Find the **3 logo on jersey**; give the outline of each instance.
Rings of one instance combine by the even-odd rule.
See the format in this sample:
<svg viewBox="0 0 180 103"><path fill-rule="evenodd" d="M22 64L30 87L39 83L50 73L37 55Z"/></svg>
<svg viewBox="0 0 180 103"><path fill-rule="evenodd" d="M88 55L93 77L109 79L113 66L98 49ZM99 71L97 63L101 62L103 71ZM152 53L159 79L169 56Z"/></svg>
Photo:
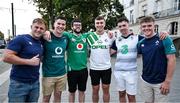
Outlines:
<svg viewBox="0 0 180 103"><path fill-rule="evenodd" d="M121 53L123 54L127 54L128 52L128 45L122 45L121 48Z"/></svg>

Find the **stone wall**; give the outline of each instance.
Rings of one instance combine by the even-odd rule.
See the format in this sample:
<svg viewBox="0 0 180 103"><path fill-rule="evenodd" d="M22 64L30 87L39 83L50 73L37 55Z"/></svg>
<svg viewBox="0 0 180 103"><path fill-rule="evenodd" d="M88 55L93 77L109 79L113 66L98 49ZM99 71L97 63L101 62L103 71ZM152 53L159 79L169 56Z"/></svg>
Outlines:
<svg viewBox="0 0 180 103"><path fill-rule="evenodd" d="M177 52L176 53L176 57L180 57L180 38L176 38L178 39L174 39L173 42L176 48Z"/></svg>

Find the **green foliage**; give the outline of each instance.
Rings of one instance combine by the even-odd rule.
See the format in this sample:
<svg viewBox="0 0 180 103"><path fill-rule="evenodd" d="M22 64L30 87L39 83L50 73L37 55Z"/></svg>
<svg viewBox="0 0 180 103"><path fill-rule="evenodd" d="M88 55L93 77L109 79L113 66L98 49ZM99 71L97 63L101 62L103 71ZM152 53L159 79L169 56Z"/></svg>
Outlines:
<svg viewBox="0 0 180 103"><path fill-rule="evenodd" d="M0 39L4 39L4 35L0 30Z"/></svg>
<svg viewBox="0 0 180 103"><path fill-rule="evenodd" d="M125 15L123 13L124 8L123 7L120 3L119 0L113 0L109 6L109 11L111 12L108 13L106 23L107 23L106 26L108 30L109 28L109 30L114 28L115 27L116 27L117 20L121 17L124 17Z"/></svg>
<svg viewBox="0 0 180 103"><path fill-rule="evenodd" d="M94 30L94 19L99 15L103 15L107 17L107 28L109 29L115 27L116 23L115 23L117 18L122 16L123 14L123 8L121 4L120 5L119 0L33 0L34 4L38 7L38 12L42 15L45 20L49 21L49 25L53 25L54 18L57 16L65 16L67 19L67 29L70 29L70 24L73 19L73 18L77 18L81 19L83 26L83 31L87 31L91 29L92 27ZM51 26L50 28L52 28ZM107 13L108 12L110 13Z"/></svg>

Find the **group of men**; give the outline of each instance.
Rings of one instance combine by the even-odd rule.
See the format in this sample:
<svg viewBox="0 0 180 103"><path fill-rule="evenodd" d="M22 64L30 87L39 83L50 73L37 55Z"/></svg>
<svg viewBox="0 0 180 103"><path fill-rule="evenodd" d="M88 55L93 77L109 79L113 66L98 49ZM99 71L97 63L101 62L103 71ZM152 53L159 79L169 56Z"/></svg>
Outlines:
<svg viewBox="0 0 180 103"><path fill-rule="evenodd" d="M140 24L140 29L144 36L139 35L135 35L129 31L129 23L128 19L124 18L120 18L117 24L118 27L120 32L121 32L121 36L117 37L115 41L113 43L111 49L111 54L116 53L118 53L117 54L114 71L115 80L117 81L117 88L119 92L119 101L123 103L127 101L126 99L126 95L127 95L128 101L131 102L135 102L136 100L135 96L137 92L137 82L138 78L137 69L137 54L138 54L142 55L143 65L142 75L141 78L140 87L141 93L145 102L147 103L162 102L167 102L167 95L169 92L170 86L170 82L172 79L176 61L174 53L176 52L175 48L170 37L169 37L165 35L166 38L164 38L164 35L160 35L154 32L155 28L154 26L155 24L154 18L150 17L145 17L141 19Z"/></svg>
<svg viewBox="0 0 180 103"><path fill-rule="evenodd" d="M103 95L103 102L110 102L110 95L109 91L111 80L111 75L112 71L111 66L111 54L117 53L115 65L113 71L117 85L117 89L119 92L119 102L126 102L126 94L129 102L136 102L135 96L137 92L137 54L142 54L143 64L143 70L141 78L141 85L142 95L146 96L143 98L145 102L166 102L169 91L172 78L175 66L175 51L176 51L171 39L167 36L162 41L159 36L154 30L155 20L151 17L144 17L140 23L141 30L144 35L144 37L137 35L131 34L129 30L129 21L125 18L120 18L117 25L121 34L118 34L117 38L110 37L108 33L104 31L105 24L105 20L102 16L98 16L95 20L95 25L96 31L94 32L81 33L82 26L81 21L77 19L73 20L71 26L73 33L64 32L66 25L66 19L62 17L56 17L53 30L45 33L46 29L46 24L44 20L38 18L33 20L30 34L21 35L10 41L4 53L3 61L13 64L10 77L10 83L8 95L9 99L9 102L37 102L39 97L39 69L41 57L43 56L42 61L42 70L43 76L42 80L43 102L49 102L52 93L54 93L54 102L60 102L62 93L66 88L66 79L68 82L69 102L75 102L75 93L78 88L78 98L79 102L85 102L85 94L88 75L87 65L88 51L88 44L90 48L90 59L89 73L91 78L92 90L92 102L97 103L99 100L99 94L100 86L102 87ZM40 40L43 33L51 37L45 37L44 40ZM66 70L65 51L67 51L67 68Z"/></svg>

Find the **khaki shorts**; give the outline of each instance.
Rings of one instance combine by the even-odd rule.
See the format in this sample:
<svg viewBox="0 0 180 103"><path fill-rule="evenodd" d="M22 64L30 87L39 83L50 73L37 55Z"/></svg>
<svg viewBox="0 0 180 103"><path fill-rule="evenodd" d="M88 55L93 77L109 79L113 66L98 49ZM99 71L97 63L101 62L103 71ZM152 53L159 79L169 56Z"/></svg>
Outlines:
<svg viewBox="0 0 180 103"><path fill-rule="evenodd" d="M42 89L43 95L51 95L53 91L57 91L55 92L61 91L65 91L66 89L67 75L65 74L66 75L55 77L43 77L42 80Z"/></svg>
<svg viewBox="0 0 180 103"><path fill-rule="evenodd" d="M161 84L162 83L158 84L150 84L143 80L141 76L141 83L140 81L141 85L140 83L141 87L141 93L143 98L145 102L150 103L168 103L168 95L165 95L161 94L160 88Z"/></svg>

